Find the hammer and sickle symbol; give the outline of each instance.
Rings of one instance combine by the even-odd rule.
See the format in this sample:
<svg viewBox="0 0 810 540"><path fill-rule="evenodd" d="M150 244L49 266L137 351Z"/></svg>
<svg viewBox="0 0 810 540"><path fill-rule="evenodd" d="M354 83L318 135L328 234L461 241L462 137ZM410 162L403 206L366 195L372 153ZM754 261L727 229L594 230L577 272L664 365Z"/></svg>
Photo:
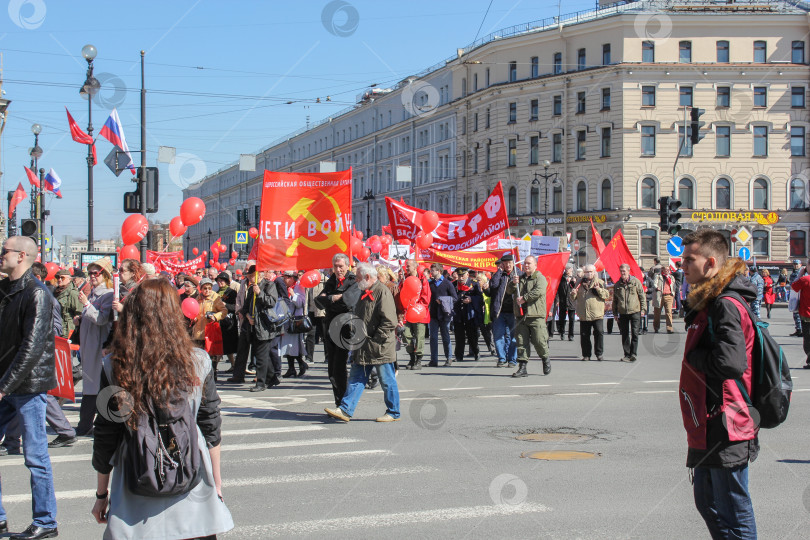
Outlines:
<svg viewBox="0 0 810 540"><path fill-rule="evenodd" d="M341 250L346 250L346 244L341 238L340 231L334 230L329 233L326 233L327 239L319 241L314 241L300 236L294 240L286 252L287 257L292 256L300 243L309 248L319 250L326 249L332 246L336 246ZM296 202L287 213L295 221L302 217L315 222L320 221L311 213L309 209L315 201L304 197ZM331 204L337 218L340 214L340 209L338 204L333 198L322 191L320 192Z"/></svg>

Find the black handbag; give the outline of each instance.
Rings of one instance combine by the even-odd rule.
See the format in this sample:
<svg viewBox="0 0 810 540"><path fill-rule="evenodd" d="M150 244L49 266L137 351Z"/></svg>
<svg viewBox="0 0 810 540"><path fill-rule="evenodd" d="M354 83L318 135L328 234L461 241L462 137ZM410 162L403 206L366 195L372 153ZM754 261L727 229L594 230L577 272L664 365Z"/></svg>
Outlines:
<svg viewBox="0 0 810 540"><path fill-rule="evenodd" d="M307 315L302 316L297 316L293 318L289 323L288 328L288 332L292 334L302 334L307 333L313 329L313 325L310 319Z"/></svg>

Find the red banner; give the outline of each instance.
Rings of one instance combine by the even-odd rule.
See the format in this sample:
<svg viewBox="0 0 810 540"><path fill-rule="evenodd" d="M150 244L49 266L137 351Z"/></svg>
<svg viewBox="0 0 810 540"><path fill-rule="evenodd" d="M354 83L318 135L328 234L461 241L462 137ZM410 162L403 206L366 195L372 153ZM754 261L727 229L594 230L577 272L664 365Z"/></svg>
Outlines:
<svg viewBox="0 0 810 540"><path fill-rule="evenodd" d="M419 258L420 262L438 263L454 267L462 267L476 270L494 272L497 270L497 261L506 253L510 253L510 251L502 249L498 250L476 251L441 251L430 249L425 250L419 250ZM518 259L518 252L517 248L513 248L511 252L516 261Z"/></svg>
<svg viewBox="0 0 810 540"><path fill-rule="evenodd" d="M483 205L469 213L460 215L438 214L439 224L432 233L434 240L432 248L442 251L457 251L467 249L507 229L508 225L508 216L501 183L499 182ZM422 231L422 220L426 211L386 197L386 206L393 237L398 240L407 239L414 241L418 233Z"/></svg>
<svg viewBox="0 0 810 540"><path fill-rule="evenodd" d="M205 262L204 257L201 255L196 258L185 262L174 262L167 260L158 259L153 263L157 272L165 271L175 275L179 273L192 274L198 268L205 268Z"/></svg>
<svg viewBox="0 0 810 540"><path fill-rule="evenodd" d="M49 391L48 394L75 402L75 397L73 381L73 369L71 355L70 344L68 340L62 337L55 337L55 372L57 380L57 387Z"/></svg>
<svg viewBox="0 0 810 540"><path fill-rule="evenodd" d="M605 269L615 283L621 278L620 271L620 265L625 263L630 266L631 275L637 277L644 284L644 277L638 264L627 246L625 239L621 230L619 230L605 247L601 254L600 259L604 265Z"/></svg>
<svg viewBox="0 0 810 540"><path fill-rule="evenodd" d="M553 308L554 301L566 264L569 260L570 252L562 252L537 256L537 270L541 272L548 282L546 294L547 306L547 317L553 316L551 312Z"/></svg>
<svg viewBox="0 0 810 540"><path fill-rule="evenodd" d="M258 244L258 270L304 270L331 267L333 256L339 253L350 254L352 223L351 195L352 173L350 169L333 173L288 173L265 171L263 185Z"/></svg>

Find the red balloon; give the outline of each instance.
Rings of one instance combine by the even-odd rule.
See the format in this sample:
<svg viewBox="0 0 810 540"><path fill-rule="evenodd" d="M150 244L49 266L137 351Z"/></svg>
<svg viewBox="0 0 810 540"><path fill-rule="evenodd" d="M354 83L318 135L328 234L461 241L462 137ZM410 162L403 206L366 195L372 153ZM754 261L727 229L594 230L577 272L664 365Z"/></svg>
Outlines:
<svg viewBox="0 0 810 540"><path fill-rule="evenodd" d="M398 240L399 244L407 246L411 245L411 241L409 239L405 238L405 239Z"/></svg>
<svg viewBox="0 0 810 540"><path fill-rule="evenodd" d="M194 247L192 250L192 254L196 256L197 255L199 254L199 251L197 247Z"/></svg>
<svg viewBox="0 0 810 540"><path fill-rule="evenodd" d="M235 274L236 272L236 276L237 275L241 276L242 274L242 270L236 270Z"/></svg>
<svg viewBox="0 0 810 540"><path fill-rule="evenodd" d="M379 240L382 245L382 246L387 247L392 243L392 238L387 235L383 235L385 236L381 236Z"/></svg>
<svg viewBox="0 0 810 540"><path fill-rule="evenodd" d="M356 254L357 258L361 261L366 262L369 258L371 253L369 249L367 248L363 248L360 252Z"/></svg>
<svg viewBox="0 0 810 540"><path fill-rule="evenodd" d="M416 299L421 290L421 282L419 278L415 276L408 276L403 282L400 288L400 299L402 304L406 306Z"/></svg>
<svg viewBox="0 0 810 540"><path fill-rule="evenodd" d="M180 216L183 223L188 226L194 225L200 222L205 215L206 208L204 202L200 199L196 197L191 197L183 202L180 209Z"/></svg>
<svg viewBox="0 0 810 540"><path fill-rule="evenodd" d="M352 254L358 254L363 249L363 245L361 240L355 237L351 239L350 245Z"/></svg>
<svg viewBox="0 0 810 540"><path fill-rule="evenodd" d="M405 317L406 321L411 323L424 322L427 311L424 305L418 303L413 305L407 309Z"/></svg>
<svg viewBox="0 0 810 540"><path fill-rule="evenodd" d="M432 244L434 239L432 234L425 234L417 237L417 245L422 249L428 249Z"/></svg>
<svg viewBox="0 0 810 540"><path fill-rule="evenodd" d="M179 216L173 218L170 222L170 232L173 237L180 237L186 232L187 228Z"/></svg>
<svg viewBox="0 0 810 540"><path fill-rule="evenodd" d="M433 232L436 228L438 224L438 216L436 212L432 211L426 211L422 218L422 229L425 233L429 233Z"/></svg>
<svg viewBox="0 0 810 540"><path fill-rule="evenodd" d="M532 236L542 236L542 232L539 230L535 230L532 232Z"/></svg>
<svg viewBox="0 0 810 540"><path fill-rule="evenodd" d="M376 253L380 253L383 247L381 243L378 239L375 238L374 240L369 240L371 241L367 242L367 246L370 250L372 252Z"/></svg>
<svg viewBox="0 0 810 540"><path fill-rule="evenodd" d="M146 235L149 229L148 221L142 214L133 214L126 218L122 226L121 233L122 240L125 245L131 245L140 242Z"/></svg>
<svg viewBox="0 0 810 540"><path fill-rule="evenodd" d="M207 251L203 251L202 254L203 258L206 258L208 256L208 252Z"/></svg>
<svg viewBox="0 0 810 540"><path fill-rule="evenodd" d="M136 246L132 245L127 245L122 248L120 253L121 259L131 259L140 260L140 251Z"/></svg>
<svg viewBox="0 0 810 540"><path fill-rule="evenodd" d="M238 258L238 253L236 251L232 251L231 254L231 258L234 259Z"/></svg>
<svg viewBox="0 0 810 540"><path fill-rule="evenodd" d="M54 278L56 273L60 270L60 266L53 262L44 263L47 270L47 274L45 280L49 281Z"/></svg>
<svg viewBox="0 0 810 540"><path fill-rule="evenodd" d="M219 252L219 246L215 243L211 245L209 249L212 254L212 256L217 253Z"/></svg>
<svg viewBox="0 0 810 540"><path fill-rule="evenodd" d="M186 298L182 303L181 307L183 313L187 318L191 319L195 319L199 314L200 307L198 301L193 298Z"/></svg>
<svg viewBox="0 0 810 540"><path fill-rule="evenodd" d="M235 265L236 260L232 258L232 259L229 260L229 264L232 266Z"/></svg>
<svg viewBox="0 0 810 540"><path fill-rule="evenodd" d="M251 227L248 232L250 237L254 239L258 238L259 234L259 232L257 228L253 227Z"/></svg>
<svg viewBox="0 0 810 540"><path fill-rule="evenodd" d="M355 231L355 237L360 240L362 241L363 237L363 233L362 232L358 230L359 231Z"/></svg>
<svg viewBox="0 0 810 540"><path fill-rule="evenodd" d="M321 273L317 270L310 270L301 277L299 281L302 287L307 288L312 288L318 285L321 281Z"/></svg>

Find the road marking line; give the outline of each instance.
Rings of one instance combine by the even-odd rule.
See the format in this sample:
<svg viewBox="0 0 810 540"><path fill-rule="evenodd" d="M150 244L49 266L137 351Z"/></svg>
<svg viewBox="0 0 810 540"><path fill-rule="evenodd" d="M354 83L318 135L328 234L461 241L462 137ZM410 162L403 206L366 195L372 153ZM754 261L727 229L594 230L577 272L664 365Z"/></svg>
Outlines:
<svg viewBox="0 0 810 540"><path fill-rule="evenodd" d="M677 383L680 381L676 380L654 380L650 381L642 381L645 383Z"/></svg>
<svg viewBox="0 0 810 540"><path fill-rule="evenodd" d="M295 426L275 427L235 430L223 430L222 433L223 436L260 434L275 433L287 433L300 432L319 431L328 429L324 426L314 425L306 425L304 426Z"/></svg>
<svg viewBox="0 0 810 540"><path fill-rule="evenodd" d="M793 392L805 392L810 391L810 389L794 389Z"/></svg>
<svg viewBox="0 0 810 540"><path fill-rule="evenodd" d="M632 392L635 394L655 394L672 393L676 393L676 390L661 390L657 391L638 391Z"/></svg>
<svg viewBox="0 0 810 540"><path fill-rule="evenodd" d="M552 385L544 384L532 384L530 385L513 385L510 387L515 388L526 388L545 387L549 387Z"/></svg>
<svg viewBox="0 0 810 540"><path fill-rule="evenodd" d="M447 391L466 390L479 390L485 388L483 387L454 387L452 388L442 388L438 390L443 391Z"/></svg>
<svg viewBox="0 0 810 540"><path fill-rule="evenodd" d="M599 382L597 383L581 383L577 385L580 386L589 386L608 385L617 385L621 383L617 382Z"/></svg>
<svg viewBox="0 0 810 540"><path fill-rule="evenodd" d="M334 400L330 400L332 401L324 401L314 402L314 404L319 404L317 405L324 404L334 404Z"/></svg>
<svg viewBox="0 0 810 540"><path fill-rule="evenodd" d="M512 394L509 394L505 395L493 395L475 396L482 399L489 398L517 398L521 396L513 394Z"/></svg>
<svg viewBox="0 0 810 540"><path fill-rule="evenodd" d="M599 395L599 393L591 392L586 392L582 393L562 393L554 394L552 395L561 396L578 396L595 395Z"/></svg>
<svg viewBox="0 0 810 540"><path fill-rule="evenodd" d="M228 460L222 464L226 466L237 463L251 463L259 461L266 462L277 462L281 463L313 460L370 456L391 456L395 454L391 450L379 449L374 450L367 450L325 453L295 455L266 457L260 457L232 460Z"/></svg>
<svg viewBox="0 0 810 540"><path fill-rule="evenodd" d="M365 530L369 528L384 528L401 526L405 524L419 524L452 520L480 519L491 517L517 515L552 511L549 507L534 503L525 503L513 506L506 504L469 507L462 507L382 514L369 514L338 518L270 524L266 525L237 527L229 533L237 537L255 537L264 538L273 536L310 535L323 536L327 531L340 530Z"/></svg>

